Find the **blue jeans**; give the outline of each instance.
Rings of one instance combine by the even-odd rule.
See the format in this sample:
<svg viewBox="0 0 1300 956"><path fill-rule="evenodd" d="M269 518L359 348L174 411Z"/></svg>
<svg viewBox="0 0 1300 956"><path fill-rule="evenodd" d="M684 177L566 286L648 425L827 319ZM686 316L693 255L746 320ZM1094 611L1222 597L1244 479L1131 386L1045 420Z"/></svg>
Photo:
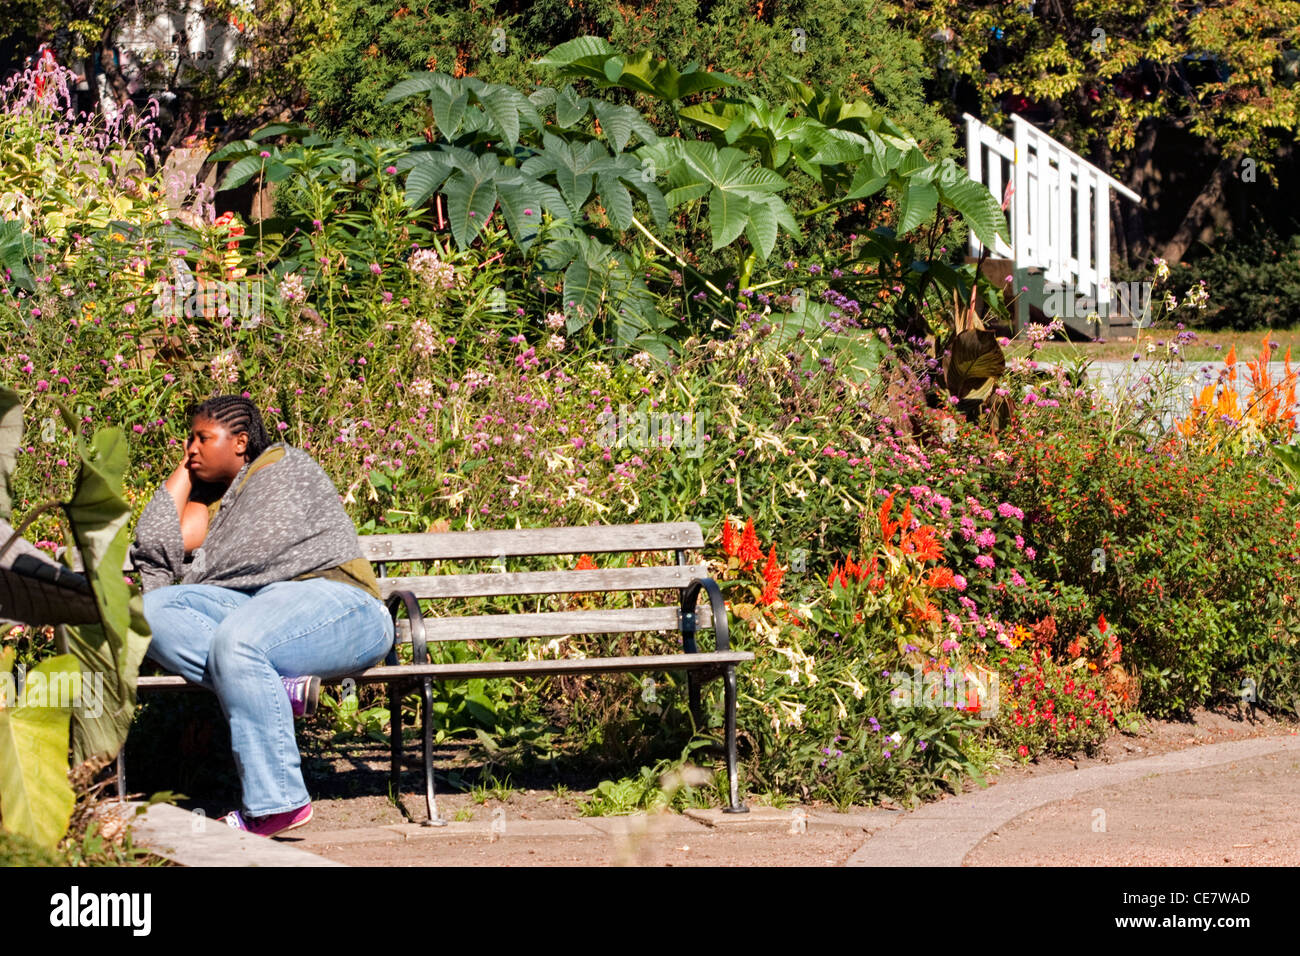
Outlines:
<svg viewBox="0 0 1300 956"><path fill-rule="evenodd" d="M291 705L281 678L314 675L327 679L355 672L382 660L394 643L393 620L382 603L353 585L322 579L273 583L249 593L200 583L157 588L144 595L144 614L154 634L147 655L171 672L214 691L229 722L232 748L242 785L244 813L257 817L294 810L310 801L302 776Z"/></svg>

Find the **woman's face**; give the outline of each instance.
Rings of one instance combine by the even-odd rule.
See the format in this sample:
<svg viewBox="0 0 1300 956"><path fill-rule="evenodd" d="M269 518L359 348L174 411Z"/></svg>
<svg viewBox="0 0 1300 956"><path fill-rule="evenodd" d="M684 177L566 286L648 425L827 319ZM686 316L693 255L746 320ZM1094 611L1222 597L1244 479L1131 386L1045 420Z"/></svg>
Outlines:
<svg viewBox="0 0 1300 956"><path fill-rule="evenodd" d="M200 416L194 419L190 439L187 447L186 466L194 478L204 482L218 484L229 484L246 463L245 453L248 441L248 435L243 433L233 435L225 426L209 418Z"/></svg>

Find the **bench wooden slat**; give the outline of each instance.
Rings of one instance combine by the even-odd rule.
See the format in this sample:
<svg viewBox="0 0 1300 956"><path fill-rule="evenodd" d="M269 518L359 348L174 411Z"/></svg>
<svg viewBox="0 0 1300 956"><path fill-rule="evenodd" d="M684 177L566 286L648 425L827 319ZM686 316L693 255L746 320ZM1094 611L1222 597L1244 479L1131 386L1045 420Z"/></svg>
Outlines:
<svg viewBox="0 0 1300 956"><path fill-rule="evenodd" d="M372 562L410 560L453 560L569 554L696 549L703 547L703 533L695 522L660 522L642 524L448 532L437 534L369 534L360 536L364 556Z"/></svg>
<svg viewBox="0 0 1300 956"><path fill-rule="evenodd" d="M707 565L620 568L576 571L513 572L435 575L431 576L388 577L379 580L381 590L385 598L396 590L408 590L418 599L623 591L683 588L693 580L709 577Z"/></svg>
<svg viewBox="0 0 1300 956"><path fill-rule="evenodd" d="M680 610L678 606L558 612L548 612L432 618L424 618L426 638L429 642L566 636L570 635L657 631L681 631ZM712 629L711 608L702 602L697 608L697 630ZM410 642L409 622L403 618L397 622L396 639L398 644Z"/></svg>
<svg viewBox="0 0 1300 956"><path fill-rule="evenodd" d="M430 677L436 679L493 678L542 674L603 673L693 669L724 664L743 663L754 659L753 652L728 651L612 658L568 658L525 661L476 661L446 664L376 666L348 676L361 683L378 683L396 679ZM139 677L138 690L202 690L200 686L188 682L178 675Z"/></svg>

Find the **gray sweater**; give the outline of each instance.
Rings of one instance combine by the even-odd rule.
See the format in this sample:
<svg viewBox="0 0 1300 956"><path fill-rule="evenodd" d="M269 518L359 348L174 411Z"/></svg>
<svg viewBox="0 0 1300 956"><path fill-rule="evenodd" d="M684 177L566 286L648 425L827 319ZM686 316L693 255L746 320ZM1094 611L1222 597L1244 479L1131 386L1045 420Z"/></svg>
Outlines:
<svg viewBox="0 0 1300 956"><path fill-rule="evenodd" d="M140 574L144 592L166 585L203 583L240 590L251 590L276 582L319 576L347 581L379 596L369 564L362 555L355 527L342 506L333 483L318 464L303 451L278 442L240 470L219 503L203 542L186 565L179 517L175 501L161 484L141 515L131 557Z"/></svg>

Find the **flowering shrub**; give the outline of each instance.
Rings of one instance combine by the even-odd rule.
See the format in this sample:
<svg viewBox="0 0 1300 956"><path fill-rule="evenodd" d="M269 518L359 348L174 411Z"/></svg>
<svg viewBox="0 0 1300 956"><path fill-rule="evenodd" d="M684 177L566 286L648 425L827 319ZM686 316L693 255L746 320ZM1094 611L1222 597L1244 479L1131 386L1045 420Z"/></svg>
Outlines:
<svg viewBox="0 0 1300 956"><path fill-rule="evenodd" d="M922 798L979 772L968 752L983 721L968 711L980 709L980 701L900 699L895 671L936 671L949 680L967 668L962 646L943 630L933 599L937 591L962 586L961 578L943 566L929 566L941 555L933 526L916 523L908 505L894 518L891 499L865 523L875 544L870 558L860 563L848 556L833 565L826 590L807 606L792 606L778 597L784 571L776 567L771 549L765 565L751 520L738 538L724 519L721 566L714 573L734 595L737 585L756 596L753 603L735 602L730 607L745 625L737 642L756 651L755 663L738 671L751 777L762 786L844 805L882 797L908 801Z"/></svg>
<svg viewBox="0 0 1300 956"><path fill-rule="evenodd" d="M1043 754L1067 756L1080 752L1094 754L1116 721L1116 716L1105 696L1101 680L1088 669L1056 662L1047 648L1027 645L1002 659L1005 676L1000 683L1000 710L993 727L999 739L1022 759L1033 759Z"/></svg>

